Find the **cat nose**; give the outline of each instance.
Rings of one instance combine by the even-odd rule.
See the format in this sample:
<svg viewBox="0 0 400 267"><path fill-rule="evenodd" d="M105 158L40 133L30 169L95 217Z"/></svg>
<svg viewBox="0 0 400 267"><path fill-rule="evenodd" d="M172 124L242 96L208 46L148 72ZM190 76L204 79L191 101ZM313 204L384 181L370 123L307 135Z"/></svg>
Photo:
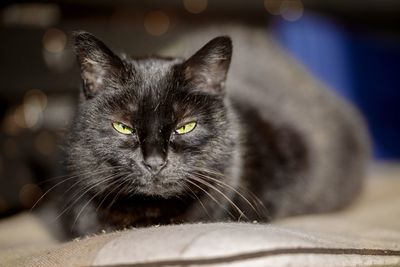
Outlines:
<svg viewBox="0 0 400 267"><path fill-rule="evenodd" d="M156 174L160 172L166 165L167 164L167 160L164 159L160 156L159 156L153 155L155 156L150 156L146 158L143 162L143 164L152 174Z"/></svg>

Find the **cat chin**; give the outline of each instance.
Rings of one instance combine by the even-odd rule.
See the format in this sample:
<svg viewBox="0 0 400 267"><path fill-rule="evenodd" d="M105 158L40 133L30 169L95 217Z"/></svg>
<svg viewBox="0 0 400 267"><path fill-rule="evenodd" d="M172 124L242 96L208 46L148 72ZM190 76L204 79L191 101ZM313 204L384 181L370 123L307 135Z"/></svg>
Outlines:
<svg viewBox="0 0 400 267"><path fill-rule="evenodd" d="M144 187L140 187L136 188L135 192L141 195L155 197L159 197L167 199L173 197L175 197L183 192L182 191L178 186L171 187L173 186L167 186L160 184L152 184Z"/></svg>

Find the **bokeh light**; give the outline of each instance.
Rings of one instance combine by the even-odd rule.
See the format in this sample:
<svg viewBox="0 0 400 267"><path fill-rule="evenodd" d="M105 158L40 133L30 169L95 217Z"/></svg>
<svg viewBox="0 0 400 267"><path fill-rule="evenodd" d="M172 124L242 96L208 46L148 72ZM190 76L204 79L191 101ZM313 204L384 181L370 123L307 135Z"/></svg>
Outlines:
<svg viewBox="0 0 400 267"><path fill-rule="evenodd" d="M7 112L2 122L1 127L3 132L11 136L19 135L22 129L29 128L36 129L40 127L43 119L43 113L47 105L47 98L46 94L41 91L42 90L34 89L28 91L24 96L22 103L16 106L11 107Z"/></svg>
<svg viewBox="0 0 400 267"><path fill-rule="evenodd" d="M44 33L43 40L43 47L49 52L54 53L58 53L62 52L65 48L67 43L67 38L66 34L62 31L58 29L54 28L50 28Z"/></svg>
<svg viewBox="0 0 400 267"><path fill-rule="evenodd" d="M43 117L43 112L46 107L47 103L47 97L42 91L35 89L34 89L27 92L24 97L23 104L23 109L25 126L29 128L35 127L35 126L40 124Z"/></svg>
<svg viewBox="0 0 400 267"><path fill-rule="evenodd" d="M158 11L152 11L147 14L144 19L144 25L146 32L154 36L160 36L164 34L168 31L170 24L170 19L168 15L162 11L156 10Z"/></svg>
<svg viewBox="0 0 400 267"><path fill-rule="evenodd" d="M304 12L304 6L301 0L264 0L264 6L265 8L270 14L275 15L279 15L286 20L291 21L295 21L301 18Z"/></svg>
<svg viewBox="0 0 400 267"><path fill-rule="evenodd" d="M25 120L24 115L24 113L22 105L20 105L16 107L13 112L13 120L18 127L21 128L26 128Z"/></svg>
<svg viewBox="0 0 400 267"><path fill-rule="evenodd" d="M280 9L281 16L285 19L289 21L295 21L301 18L304 12L304 7L301 1L299 0L285 0L284 2L283 0Z"/></svg>
<svg viewBox="0 0 400 267"><path fill-rule="evenodd" d="M208 3L208 1L206 0L183 0L183 4L186 10L191 13L196 14L198 14L206 10Z"/></svg>
<svg viewBox="0 0 400 267"><path fill-rule="evenodd" d="M22 3L20 4L14 4L7 6L3 9L1 13L0 18L5 25L25 25L41 27L47 27L56 24L59 20L61 16L61 12L59 6L55 4L47 3Z"/></svg>
<svg viewBox="0 0 400 267"><path fill-rule="evenodd" d="M59 72L64 72L72 68L74 61L74 57L72 56L71 49L67 49L68 40L67 36L62 30L54 28L50 28L45 31L42 39L43 45L43 57L46 64L52 71Z"/></svg>
<svg viewBox="0 0 400 267"><path fill-rule="evenodd" d="M281 8L282 0L265 0L264 2L264 6L265 8L270 14L275 15L280 15L281 13Z"/></svg>
<svg viewBox="0 0 400 267"><path fill-rule="evenodd" d="M9 109L3 119L1 127L2 132L10 136L16 136L20 134L21 128L17 124L14 117L14 110L10 109Z"/></svg>

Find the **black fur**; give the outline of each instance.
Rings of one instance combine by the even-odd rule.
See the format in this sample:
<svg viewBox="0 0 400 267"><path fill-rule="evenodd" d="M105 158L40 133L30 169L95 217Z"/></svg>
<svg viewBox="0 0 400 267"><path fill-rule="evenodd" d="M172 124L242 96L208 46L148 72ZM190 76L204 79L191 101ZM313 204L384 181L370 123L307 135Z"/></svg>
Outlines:
<svg viewBox="0 0 400 267"><path fill-rule="evenodd" d="M77 32L75 36L75 49L81 70L83 92L79 109L68 139L67 152L67 167L71 178L63 183L59 196L61 201L60 209L68 236L76 236L106 230L120 229L131 226L199 221L234 220L250 220L269 221L280 210L279 199L289 199L287 192L298 179L306 179L310 166L307 143L290 125L274 125L262 119L256 110L226 95L225 84L232 53L232 45L229 37L217 37L209 42L189 59L152 57L139 59L116 55L100 41L87 32ZM117 132L112 126L112 122L122 122L135 130L131 135L125 135ZM198 123L192 132L182 135L176 134L175 129L191 121ZM304 206L298 213L311 212Z"/></svg>

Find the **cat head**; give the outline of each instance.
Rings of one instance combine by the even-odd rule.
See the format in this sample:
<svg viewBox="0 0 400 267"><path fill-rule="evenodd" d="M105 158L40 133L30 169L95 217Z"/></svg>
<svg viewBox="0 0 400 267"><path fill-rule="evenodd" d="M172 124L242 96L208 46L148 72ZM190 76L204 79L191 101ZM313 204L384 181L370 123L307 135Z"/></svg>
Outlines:
<svg viewBox="0 0 400 267"><path fill-rule="evenodd" d="M116 55L102 42L89 33L79 32L74 34L75 42L75 49L82 79L82 97L79 110L73 127L69 144L69 162L73 170L82 176L81 181L96 190L119 186L122 194L132 194L153 195L168 197L178 194L184 194L188 186L199 191L193 184L195 178L208 173L225 174L231 166L237 137L236 125L228 101L225 96L225 83L231 59L232 47L230 38L225 36L214 38L188 59L152 57L138 59Z"/></svg>

